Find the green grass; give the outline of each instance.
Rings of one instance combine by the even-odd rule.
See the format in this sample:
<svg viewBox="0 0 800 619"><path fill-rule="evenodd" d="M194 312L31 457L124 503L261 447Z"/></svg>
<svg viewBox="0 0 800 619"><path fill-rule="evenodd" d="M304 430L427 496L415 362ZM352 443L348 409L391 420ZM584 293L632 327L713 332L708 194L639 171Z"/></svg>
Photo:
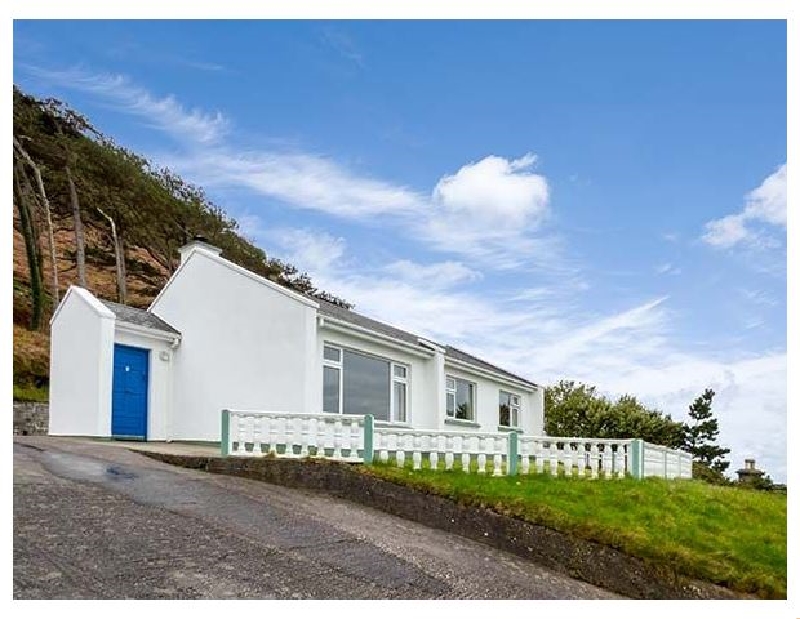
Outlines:
<svg viewBox="0 0 800 619"><path fill-rule="evenodd" d="M13 386L13 401L38 402L48 402L49 391L47 387L24 386L15 384Z"/></svg>
<svg viewBox="0 0 800 619"><path fill-rule="evenodd" d="M786 536L786 496L737 488L714 486L694 480L631 479L595 480L534 474L528 476L498 477L443 470L439 471L400 469L388 463L361 467L368 474L451 498L462 504L488 507L498 512L611 546L631 555L673 568L679 573L764 598L785 598L787 571Z"/></svg>

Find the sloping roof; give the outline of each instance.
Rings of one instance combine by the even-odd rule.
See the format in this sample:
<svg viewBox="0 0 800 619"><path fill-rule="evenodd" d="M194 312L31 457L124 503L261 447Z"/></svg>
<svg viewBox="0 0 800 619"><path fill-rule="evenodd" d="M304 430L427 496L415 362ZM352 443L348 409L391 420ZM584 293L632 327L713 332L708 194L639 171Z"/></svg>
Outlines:
<svg viewBox="0 0 800 619"><path fill-rule="evenodd" d="M103 304L114 313L117 319L126 323L179 335L181 333L156 315L146 310L132 307L101 299L100 300Z"/></svg>
<svg viewBox="0 0 800 619"><path fill-rule="evenodd" d="M370 318L324 300L315 298L319 305L320 314L331 317L416 345L422 337ZM433 342L445 350L445 357L473 365L485 370L494 372L512 380L519 381L531 386L538 387L536 383L510 372L454 347Z"/></svg>

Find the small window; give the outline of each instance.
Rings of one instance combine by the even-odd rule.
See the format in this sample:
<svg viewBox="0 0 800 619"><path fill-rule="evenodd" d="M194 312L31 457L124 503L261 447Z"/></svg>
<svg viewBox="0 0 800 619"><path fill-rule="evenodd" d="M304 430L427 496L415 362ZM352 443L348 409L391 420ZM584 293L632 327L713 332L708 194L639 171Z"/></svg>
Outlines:
<svg viewBox="0 0 800 619"><path fill-rule="evenodd" d="M504 391L499 391L499 425L505 427L519 427L520 415L520 396Z"/></svg>
<svg viewBox="0 0 800 619"><path fill-rule="evenodd" d="M446 379L446 415L453 418L474 421L475 417L475 384L469 381L463 379L448 376Z"/></svg>
<svg viewBox="0 0 800 619"><path fill-rule="evenodd" d="M337 363L341 362L341 351L340 349L328 346L325 346L324 351L324 359L327 361L331 361Z"/></svg>
<svg viewBox="0 0 800 619"><path fill-rule="evenodd" d="M407 374L407 371L405 367L400 365L395 365L394 370L394 374L395 378L401 379L405 379Z"/></svg>

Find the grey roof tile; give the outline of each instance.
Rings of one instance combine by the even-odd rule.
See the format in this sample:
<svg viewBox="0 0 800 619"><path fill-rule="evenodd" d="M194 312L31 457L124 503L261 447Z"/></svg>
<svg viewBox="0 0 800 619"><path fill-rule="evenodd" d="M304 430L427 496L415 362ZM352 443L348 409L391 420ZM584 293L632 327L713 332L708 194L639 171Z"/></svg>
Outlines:
<svg viewBox="0 0 800 619"><path fill-rule="evenodd" d="M369 329L415 345L418 345L419 336L367 317L337 305L315 297L308 297L319 303L319 310L322 315L336 318L354 325ZM511 379L522 382L528 385L538 387L536 383L510 372L454 347L448 345L436 344L445 349L445 356L456 361L461 361L498 374Z"/></svg>
<svg viewBox="0 0 800 619"><path fill-rule="evenodd" d="M127 323L175 334L180 335L179 331L154 314L146 310L124 305L115 302L99 299L103 304L114 313L117 319Z"/></svg>

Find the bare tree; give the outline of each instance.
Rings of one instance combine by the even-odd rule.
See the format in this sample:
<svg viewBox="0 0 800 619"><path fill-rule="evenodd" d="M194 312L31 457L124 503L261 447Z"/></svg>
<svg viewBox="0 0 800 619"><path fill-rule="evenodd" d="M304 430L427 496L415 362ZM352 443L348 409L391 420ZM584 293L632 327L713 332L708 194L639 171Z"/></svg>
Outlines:
<svg viewBox="0 0 800 619"><path fill-rule="evenodd" d="M52 221L51 210L39 168L27 152L24 150L16 136L13 136L13 143L19 154L33 170L45 210L48 230L48 239L53 281L52 280L53 291L52 289L53 303L54 308L59 302L59 295L58 272Z"/></svg>
<svg viewBox="0 0 800 619"><path fill-rule="evenodd" d="M120 239L117 234L116 225L113 219L97 206L97 210L109 221L111 227L112 237L115 255L116 274L118 293L118 299L120 303L126 304L126 290L124 260L124 249Z"/></svg>
<svg viewBox="0 0 800 619"><path fill-rule="evenodd" d="M39 263L38 243L35 237L32 216L32 210L28 201L28 195L24 192L20 183L20 179L25 173L19 156L15 152L14 185L16 197L16 203L19 213L22 232L26 248L26 256L29 270L32 305L32 312L30 322L30 329L35 330L40 329L43 310L41 273Z"/></svg>
<svg viewBox="0 0 800 619"><path fill-rule="evenodd" d="M85 249L85 235L75 183L72 176L69 163L65 168L70 191L70 195L73 209L73 217L76 246L76 264L77 268L78 282L81 287L86 288Z"/></svg>

